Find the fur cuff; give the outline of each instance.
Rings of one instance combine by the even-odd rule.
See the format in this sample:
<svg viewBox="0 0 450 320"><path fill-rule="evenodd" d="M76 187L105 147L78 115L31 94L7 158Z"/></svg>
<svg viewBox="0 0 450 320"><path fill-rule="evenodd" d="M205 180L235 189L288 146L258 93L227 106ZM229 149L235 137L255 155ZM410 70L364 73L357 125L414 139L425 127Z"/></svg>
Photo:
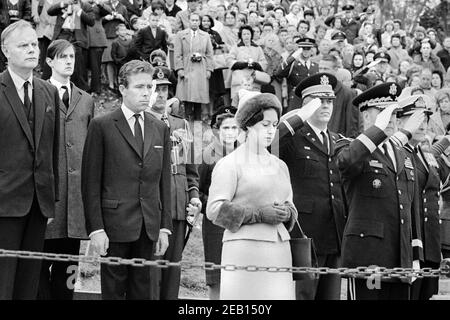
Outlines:
<svg viewBox="0 0 450 320"><path fill-rule="evenodd" d="M229 201L224 201L220 207L218 214L214 222L215 224L231 231L232 232L237 232L244 221L246 214L246 209L242 206L234 204Z"/></svg>

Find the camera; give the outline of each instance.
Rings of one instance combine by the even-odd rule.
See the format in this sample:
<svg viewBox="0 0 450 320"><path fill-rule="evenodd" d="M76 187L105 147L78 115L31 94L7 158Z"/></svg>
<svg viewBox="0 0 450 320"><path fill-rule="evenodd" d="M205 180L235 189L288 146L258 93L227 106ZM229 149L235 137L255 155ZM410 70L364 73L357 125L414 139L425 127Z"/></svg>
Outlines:
<svg viewBox="0 0 450 320"><path fill-rule="evenodd" d="M191 60L191 62L201 62L203 57L202 56L200 53L193 53L190 58Z"/></svg>

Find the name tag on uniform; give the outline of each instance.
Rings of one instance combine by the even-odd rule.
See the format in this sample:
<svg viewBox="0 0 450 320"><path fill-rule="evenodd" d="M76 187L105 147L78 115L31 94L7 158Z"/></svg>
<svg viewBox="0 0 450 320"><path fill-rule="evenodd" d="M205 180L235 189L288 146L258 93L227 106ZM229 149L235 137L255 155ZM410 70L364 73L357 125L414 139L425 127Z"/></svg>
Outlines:
<svg viewBox="0 0 450 320"><path fill-rule="evenodd" d="M408 157L406 157L405 162L405 167L409 169L413 169L412 170L414 169L411 159Z"/></svg>
<svg viewBox="0 0 450 320"><path fill-rule="evenodd" d="M376 168L383 168L383 164L379 162L376 160L370 160L369 163L370 166Z"/></svg>
<svg viewBox="0 0 450 320"><path fill-rule="evenodd" d="M311 148L307 146L304 146L304 149L307 150L311 150Z"/></svg>

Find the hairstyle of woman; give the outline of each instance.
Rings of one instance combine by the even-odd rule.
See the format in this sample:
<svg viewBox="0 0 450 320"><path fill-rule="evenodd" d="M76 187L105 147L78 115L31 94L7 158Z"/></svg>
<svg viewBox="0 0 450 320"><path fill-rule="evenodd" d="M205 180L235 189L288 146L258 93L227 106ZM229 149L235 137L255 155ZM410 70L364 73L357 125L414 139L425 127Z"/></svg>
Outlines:
<svg viewBox="0 0 450 320"><path fill-rule="evenodd" d="M442 89L442 88L444 85L444 78L443 73L439 70L433 70L432 73L432 77L433 77L436 75L439 77L440 81L440 85L439 87L435 87L435 89ZM432 85L434 88L433 83L433 78L432 79Z"/></svg>
<svg viewBox="0 0 450 320"><path fill-rule="evenodd" d="M251 35L251 40L253 40L254 32L252 28L248 25L244 25L240 27L238 32L238 36L239 40L242 40L242 34L243 30L247 30L250 31Z"/></svg>

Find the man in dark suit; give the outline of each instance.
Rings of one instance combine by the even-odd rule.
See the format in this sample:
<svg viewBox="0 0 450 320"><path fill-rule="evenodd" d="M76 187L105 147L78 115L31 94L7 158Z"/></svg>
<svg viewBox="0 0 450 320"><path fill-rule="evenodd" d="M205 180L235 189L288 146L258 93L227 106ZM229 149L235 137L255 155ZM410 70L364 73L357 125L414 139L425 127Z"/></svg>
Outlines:
<svg viewBox="0 0 450 320"><path fill-rule="evenodd" d="M325 73L318 73L303 80L295 90L295 94L302 97L304 107L293 111L283 116L279 126L280 138L280 158L285 161L289 169L293 191L294 203L299 213L298 220L306 235L312 238L317 249L318 267L325 267L336 268L340 267L340 256L342 236L345 223L345 208L339 173L335 159L335 144L340 136L328 130L327 125L332 113L335 88L337 81L333 75ZM336 275L321 275L316 279L308 279L297 281L296 286L297 300L340 300L341 278ZM312 108L310 104L315 104L319 106L309 118L305 117L303 108ZM298 231L296 227L291 234L295 237L299 237Z"/></svg>
<svg viewBox="0 0 450 320"><path fill-rule="evenodd" d="M60 108L60 119L59 172L60 200L56 206L55 218L47 226L44 252L78 255L80 251L80 239L87 239L81 193L81 158L89 124L94 116L94 102L93 98L70 82L70 78L74 70L75 58L75 50L72 44L66 40L54 40L48 48L46 60L52 71L52 75L49 82L57 88L61 99ZM59 300L72 300L76 278L72 276L78 275L78 263L72 262L43 261L42 267L38 298L42 299Z"/></svg>
<svg viewBox="0 0 450 320"><path fill-rule="evenodd" d="M172 178L171 188L172 204L171 211L172 217L173 233L170 239L169 247L163 259L173 262L181 262L185 237L188 225L194 221L186 221L197 217L201 210L202 204L199 198L199 177L197 165L188 162L191 158L192 134L189 125L186 120L166 113L168 108L167 103L170 81L168 80L171 73L170 69L163 67L156 67L154 77L157 87L156 91L158 95L156 101L148 110L153 116L162 121L169 127L170 131L172 144L171 169ZM180 267L171 267L167 269L161 270L161 274L158 293L161 300L174 300L178 299L181 271Z"/></svg>
<svg viewBox="0 0 450 320"><path fill-rule="evenodd" d="M140 57L142 59L149 62L149 57L152 52L158 49L162 49L166 54L168 50L167 43L168 36L165 30L162 30L158 25L159 19L158 15L154 12L150 13L149 26L138 31L135 37L134 46Z"/></svg>
<svg viewBox="0 0 450 320"><path fill-rule="evenodd" d="M55 204L58 194L58 155L59 133L59 98L57 90L51 85L33 76L33 70L38 64L39 55L37 34L28 22L20 20L5 29L1 35L2 50L8 61L8 69L0 75L0 238L0 248L12 250L42 251L47 219L54 217ZM0 299L35 299L37 294L41 260L25 260L13 258L0 258Z"/></svg>
<svg viewBox="0 0 450 320"><path fill-rule="evenodd" d="M89 90L87 69L88 55L88 47L89 49L87 26L94 26L95 22L95 16L92 5L85 0L66 0L53 4L47 11L50 16L57 16L56 24L54 30L53 40L60 39L64 39L74 44L76 53L76 59L75 70L71 80L82 90Z"/></svg>
<svg viewBox="0 0 450 320"><path fill-rule="evenodd" d="M164 123L144 111L148 106L155 87L152 83L153 67L147 62L132 60L124 65L119 72L119 89L123 98L122 107L102 117L93 119L90 124L83 153L82 168L82 196L84 204L87 230L94 248L101 254L116 257L153 259L155 255L163 255L168 247L168 237L171 232L170 157L171 147L169 129ZM135 267L123 265L118 266L101 264L101 287L103 299L151 299L150 274L150 267Z"/></svg>
<svg viewBox="0 0 450 320"><path fill-rule="evenodd" d="M401 130L397 132L396 115L392 113L398 108L396 101L401 91L401 86L391 82L379 85L367 90L355 98L353 102L361 110L364 123L364 132L353 140L343 138L337 142L337 161L341 175L343 187L349 210L342 243L342 267L352 268L363 266L373 266L389 268L419 268L419 260L424 257L420 247L421 237L418 225L419 215L415 169L411 159L404 151L402 147L425 119L424 112L420 111L411 117ZM412 278L408 277L404 279L349 279L348 299L369 300L410 300L410 290Z"/></svg>
<svg viewBox="0 0 450 320"><path fill-rule="evenodd" d="M171 17L176 17L176 14L182 10L179 6L175 4L175 0L166 0L165 3L165 12L166 16Z"/></svg>
<svg viewBox="0 0 450 320"><path fill-rule="evenodd" d="M288 110L292 110L301 107L301 102L299 97L295 95L294 91L300 82L306 78L319 72L319 68L317 64L311 61L311 49L315 44L315 40L311 38L299 38L296 42L300 48L296 51L281 64L274 73L274 76L280 79L285 78L287 79L288 89Z"/></svg>

